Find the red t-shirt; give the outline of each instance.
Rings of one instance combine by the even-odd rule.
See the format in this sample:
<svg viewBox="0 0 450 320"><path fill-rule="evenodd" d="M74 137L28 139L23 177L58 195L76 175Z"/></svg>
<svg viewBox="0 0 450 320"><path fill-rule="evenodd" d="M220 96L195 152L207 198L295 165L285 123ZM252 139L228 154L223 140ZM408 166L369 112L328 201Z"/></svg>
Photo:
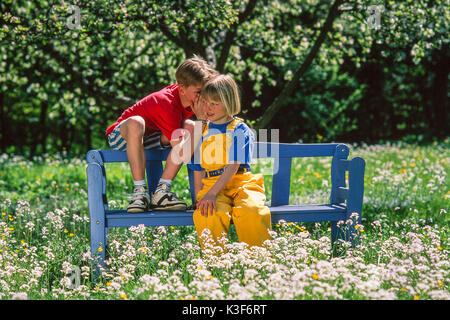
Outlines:
<svg viewBox="0 0 450 320"><path fill-rule="evenodd" d="M182 127L183 122L194 114L190 107L186 108L182 106L179 94L178 84L173 84L162 89L147 96L132 106L125 110L115 123L107 128L106 135L109 135L120 122L132 116L139 115L145 120L145 134L149 134L156 131L160 131L171 141L172 132L177 129Z"/></svg>

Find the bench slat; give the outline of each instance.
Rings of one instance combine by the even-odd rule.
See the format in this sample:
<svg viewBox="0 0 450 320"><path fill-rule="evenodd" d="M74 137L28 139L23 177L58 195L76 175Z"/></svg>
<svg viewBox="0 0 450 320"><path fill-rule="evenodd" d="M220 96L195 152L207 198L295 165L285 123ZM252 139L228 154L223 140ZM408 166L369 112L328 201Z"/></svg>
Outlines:
<svg viewBox="0 0 450 320"><path fill-rule="evenodd" d="M278 157L282 158L303 157L311 157L334 156L336 148L339 144L334 143L318 144L301 144L279 143L273 143L259 142L255 144L253 155L254 158L259 158Z"/></svg>
<svg viewBox="0 0 450 320"><path fill-rule="evenodd" d="M127 213L126 210L106 210L106 227L128 227L132 225L144 224L146 226L172 226L193 225L193 210L183 211L154 211L143 213ZM293 221L315 222L324 221L336 221L345 219L346 210L345 206L337 205L324 204L322 205L290 205L274 207L270 207L272 222L276 222L280 220L284 220L288 222Z"/></svg>
<svg viewBox="0 0 450 320"><path fill-rule="evenodd" d="M349 148L346 146L341 144L335 149L335 153L332 160L331 169L331 181L332 185L330 197L330 203L334 204L343 202L345 199L341 198L338 189L340 187L346 187L345 174L345 170L342 170L344 165L346 166L345 162L341 161L347 159L349 154Z"/></svg>
<svg viewBox="0 0 450 320"><path fill-rule="evenodd" d="M334 143L324 144L300 144L276 143L256 142L253 152L253 158L273 158L312 157L333 156L338 145ZM91 150L87 157L88 162L97 161L105 163L114 162L126 162L128 161L126 152L113 150ZM145 150L146 160L157 160L164 161L167 157L171 149L169 147L164 149L159 149ZM102 159L95 159L95 153L99 153Z"/></svg>
<svg viewBox="0 0 450 320"><path fill-rule="evenodd" d="M337 190L337 195L339 198L340 199L348 199L349 191L349 189L344 187L338 187Z"/></svg>
<svg viewBox="0 0 450 320"><path fill-rule="evenodd" d="M272 185L272 189L271 202L272 206L289 205L290 187L290 182L292 158L279 158L275 160L273 171L274 170Z"/></svg>
<svg viewBox="0 0 450 320"><path fill-rule="evenodd" d="M127 154L125 151L107 150L97 150L101 155L104 163L115 162L128 162ZM168 149L157 149L145 150L146 159L147 161L152 160L159 160L161 161L166 159L171 149L167 148Z"/></svg>
<svg viewBox="0 0 450 320"><path fill-rule="evenodd" d="M320 205L290 205L274 207L270 208L271 212L271 217L272 223L277 222L281 220L288 222L310 222L333 221L345 220L346 212L346 207L339 205L324 204Z"/></svg>
<svg viewBox="0 0 450 320"><path fill-rule="evenodd" d="M148 187L149 192L154 192L156 188L160 178L163 172L163 166L161 161L146 161L146 171Z"/></svg>
<svg viewBox="0 0 450 320"><path fill-rule="evenodd" d="M144 224L146 226L172 226L193 225L193 210L185 211L154 211L143 213L129 213L125 210L108 210L106 213L106 223L107 227L127 227L134 225Z"/></svg>
<svg viewBox="0 0 450 320"><path fill-rule="evenodd" d="M343 159L339 159L338 165L339 167L339 171L347 171L349 170L350 160Z"/></svg>

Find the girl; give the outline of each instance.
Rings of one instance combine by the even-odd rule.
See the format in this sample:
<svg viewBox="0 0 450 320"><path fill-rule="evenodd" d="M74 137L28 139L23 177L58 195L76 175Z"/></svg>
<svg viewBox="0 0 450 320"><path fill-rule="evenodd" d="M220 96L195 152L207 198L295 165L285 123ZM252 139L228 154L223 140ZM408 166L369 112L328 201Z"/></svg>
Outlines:
<svg viewBox="0 0 450 320"><path fill-rule="evenodd" d="M205 84L201 92L200 98L207 116L208 122L202 134L201 144L194 154L194 163L189 164L190 168L194 170L195 189L197 205L193 218L201 246L205 248L206 239L202 238L202 234L205 229L209 229L212 238L216 245L220 245L219 239L227 235L231 219L235 225L237 234L240 242L244 242L251 246L261 246L264 241L270 238L271 222L270 209L264 204L265 198L263 179L261 174L252 174L250 168L251 157L253 151L254 137L253 133L243 120L233 116L239 113L241 109L237 85L229 75L219 75Z"/></svg>

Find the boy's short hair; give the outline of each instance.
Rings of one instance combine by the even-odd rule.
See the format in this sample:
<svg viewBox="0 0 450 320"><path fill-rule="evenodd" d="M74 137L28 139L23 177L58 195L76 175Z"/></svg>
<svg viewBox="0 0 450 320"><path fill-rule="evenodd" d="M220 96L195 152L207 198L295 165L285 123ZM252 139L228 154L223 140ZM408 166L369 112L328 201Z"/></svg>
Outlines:
<svg viewBox="0 0 450 320"><path fill-rule="evenodd" d="M224 105L229 115L233 116L237 114L241 111L240 99L238 86L231 76L227 75L218 75L207 82L202 89L201 94L204 98L210 99L214 101L221 101Z"/></svg>
<svg viewBox="0 0 450 320"><path fill-rule="evenodd" d="M193 57L182 62L178 67L175 74L176 79L178 84L179 84L186 88L192 85L203 85L209 80L213 77L218 75L218 72L211 67L205 60L195 54Z"/></svg>

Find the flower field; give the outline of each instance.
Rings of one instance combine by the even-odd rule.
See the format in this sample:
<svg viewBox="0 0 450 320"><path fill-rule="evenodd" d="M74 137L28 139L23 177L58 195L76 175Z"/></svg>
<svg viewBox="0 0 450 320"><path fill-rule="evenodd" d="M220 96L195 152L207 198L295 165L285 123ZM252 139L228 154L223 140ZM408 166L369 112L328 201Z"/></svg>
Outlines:
<svg viewBox="0 0 450 320"><path fill-rule="evenodd" d="M365 299L450 300L449 220L450 200L450 143L448 139L430 145L420 146L403 143L352 146L350 157L359 156L366 160L365 191L362 224L356 226L361 240L357 247L351 248L348 243L339 243L340 254L333 254L330 244L330 223L273 223L272 239L265 242L264 247L250 248L239 242L232 226L228 241L224 240L225 251L213 247L201 252L194 227L149 227L113 228L109 234L108 260L102 278L94 280L89 239L89 217L87 203L85 159L67 159L64 154L36 157L31 161L18 156L3 154L0 158L0 299L166 299L186 300L197 299ZM329 194L331 158L296 159L292 165L291 204L327 202ZM132 180L128 164L108 164L108 197L110 208L122 208L126 206L127 193L131 192ZM174 183L174 191L188 202L186 171L182 169ZM270 170L270 162L254 162L253 171L264 173ZM266 193L270 195L271 176L266 175ZM353 221L342 221L342 227Z"/></svg>

